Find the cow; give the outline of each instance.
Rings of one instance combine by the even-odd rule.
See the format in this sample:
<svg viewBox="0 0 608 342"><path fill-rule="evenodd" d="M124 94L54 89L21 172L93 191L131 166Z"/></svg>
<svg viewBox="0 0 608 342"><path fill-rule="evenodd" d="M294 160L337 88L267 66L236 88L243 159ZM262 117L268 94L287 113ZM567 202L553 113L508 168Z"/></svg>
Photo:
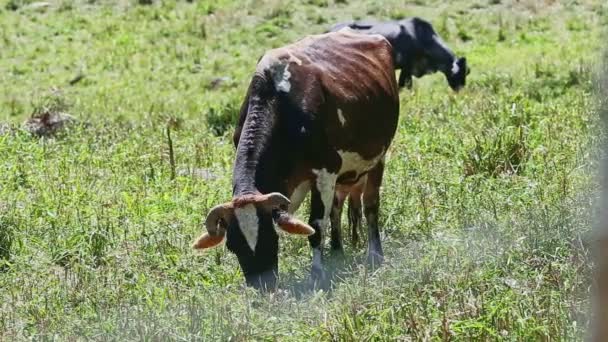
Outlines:
<svg viewBox="0 0 608 342"><path fill-rule="evenodd" d="M467 75L469 71L465 57L458 58L447 46L435 31L430 23L418 17L413 18L384 22L362 21L336 24L331 28L330 33L347 29L366 34L379 34L385 37L392 45L396 69L401 69L398 86L412 88L412 76L421 77L439 70L445 74L449 85L455 92L465 86ZM332 235L341 235L340 220L344 202L348 197L348 217L352 242L356 247L359 243L358 228L361 222L362 214L362 206L361 199L366 183L366 177L362 177L358 182L347 187L343 186L337 186L331 217ZM332 246L338 250L342 246ZM331 242L342 241L337 238Z"/></svg>
<svg viewBox="0 0 608 342"><path fill-rule="evenodd" d="M204 223L206 230L192 246L196 249L210 248L225 240L227 248L236 255L247 284L257 289L275 289L278 275L278 235L273 225L288 233L307 235L312 249L311 278L315 283L326 280L323 262L324 231L328 226L336 186L346 187L358 183L364 176L367 181L363 201L370 237L367 259L378 265L383 257L378 225L380 197L379 189L383 173L385 155L395 134L399 112L399 99L391 45L383 36L349 32L335 32L309 36L289 45L269 51L259 60L242 105L234 137L236 152L233 170L232 201L212 207ZM292 215L310 192L310 216L306 224Z"/></svg>
<svg viewBox="0 0 608 342"><path fill-rule="evenodd" d="M407 19L383 22L363 21L335 24L329 31L337 31L348 28L361 33L374 34L379 34L387 38L393 47L396 69L401 69L398 86L412 88L412 76L419 77L439 71L445 74L449 85L455 92L465 86L468 71L465 57L457 58L435 31L430 23L417 17Z"/></svg>

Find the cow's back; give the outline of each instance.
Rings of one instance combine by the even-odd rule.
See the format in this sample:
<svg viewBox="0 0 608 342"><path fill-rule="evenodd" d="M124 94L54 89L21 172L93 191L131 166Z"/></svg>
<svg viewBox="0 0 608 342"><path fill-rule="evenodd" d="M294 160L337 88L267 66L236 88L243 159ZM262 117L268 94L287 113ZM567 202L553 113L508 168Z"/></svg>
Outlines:
<svg viewBox="0 0 608 342"><path fill-rule="evenodd" d="M399 105L398 88L396 83L391 45L385 38L379 35L361 34L348 30L310 36L288 46L267 52L258 65L257 72L272 80L278 93L282 93L281 101L295 107L281 114L286 116L288 121L292 120L298 113L318 124L322 123L322 131L319 136L313 132L308 136L314 137L315 144L320 141L337 150L355 151L365 158L374 158L388 148L396 129ZM288 126L294 128L293 134L299 134L301 121L298 116L296 124Z"/></svg>
<svg viewBox="0 0 608 342"><path fill-rule="evenodd" d="M398 96L395 78L391 44L384 37L377 35L365 35L346 30L342 31L306 37L290 45L267 52L258 64L257 71L261 73L268 73L272 74L279 91L289 92L291 88L291 80L299 77L302 81L313 76L316 80L320 80L325 90L333 95L346 101L367 98L372 94L384 93L385 96ZM286 67L282 67L276 68L278 64ZM281 75L275 75L278 70Z"/></svg>

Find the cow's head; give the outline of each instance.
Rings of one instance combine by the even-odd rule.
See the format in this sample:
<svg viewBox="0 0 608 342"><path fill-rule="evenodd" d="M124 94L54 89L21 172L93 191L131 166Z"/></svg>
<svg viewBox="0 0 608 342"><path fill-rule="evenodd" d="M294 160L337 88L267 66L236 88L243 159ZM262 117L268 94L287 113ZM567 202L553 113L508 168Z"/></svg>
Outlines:
<svg viewBox="0 0 608 342"><path fill-rule="evenodd" d="M192 247L196 249L204 249L214 247L226 239L227 248L236 255L248 285L263 289L275 289L278 272L278 237L273 223L286 232L306 236L314 233L314 229L308 225L294 218L287 213L287 207L290 202L284 195L275 192L266 195L258 194L253 194L235 197L231 202L219 205L211 209L205 221L205 225L207 232L200 236Z"/></svg>
<svg viewBox="0 0 608 342"><path fill-rule="evenodd" d="M466 77L470 71L467 66L466 58L462 57L454 60L451 66L445 73L449 86L455 91L457 91L464 87L466 82Z"/></svg>

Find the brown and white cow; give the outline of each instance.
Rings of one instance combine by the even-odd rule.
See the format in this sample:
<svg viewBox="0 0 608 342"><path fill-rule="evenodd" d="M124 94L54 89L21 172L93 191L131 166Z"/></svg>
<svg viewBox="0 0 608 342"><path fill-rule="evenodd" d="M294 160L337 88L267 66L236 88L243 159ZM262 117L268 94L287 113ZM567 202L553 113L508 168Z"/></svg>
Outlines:
<svg viewBox="0 0 608 342"><path fill-rule="evenodd" d="M435 31L430 23L418 17L383 22L363 21L341 23L333 26L329 31L338 31L346 29L350 29L363 34L379 34L386 38L392 45L396 69L401 69L398 85L402 87L412 88L412 76L419 77L439 71L443 72L450 87L456 92L465 86L467 76L470 70L467 65L466 58L456 56ZM358 226L360 226L362 217L362 205L361 200L366 184L366 178L362 177L357 183L347 187L338 185L331 216L332 226L332 234L340 236L340 218L344 202L348 196L348 218L351 231L352 243L356 246L359 242ZM332 242L341 240L336 237ZM341 246L334 246L335 249Z"/></svg>
<svg viewBox="0 0 608 342"><path fill-rule="evenodd" d="M336 187L348 187L366 176L363 204L369 228L369 259L379 263L383 256L378 230L379 188L382 178L384 157L396 131L399 112L398 88L396 83L391 46L381 35L365 35L352 32L336 32L307 37L293 44L267 52L259 61L240 112L240 118L234 136L234 142L237 147L233 176L233 197L231 201L214 207L209 213L205 223L207 231L193 246L198 249L212 247L226 239L227 248L235 253L248 284L260 288L275 288L278 271L278 237L273 224L289 233L308 235L313 252L311 277L316 280L324 277L322 262L323 233L328 224ZM308 225L291 216L310 191L311 209Z"/></svg>

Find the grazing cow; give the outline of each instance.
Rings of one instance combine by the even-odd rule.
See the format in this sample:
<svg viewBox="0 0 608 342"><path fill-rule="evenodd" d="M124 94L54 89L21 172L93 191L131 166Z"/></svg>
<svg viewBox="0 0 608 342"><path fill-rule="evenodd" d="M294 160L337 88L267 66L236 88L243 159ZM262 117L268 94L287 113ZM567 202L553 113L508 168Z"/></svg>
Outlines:
<svg viewBox="0 0 608 342"><path fill-rule="evenodd" d="M430 23L422 19L415 17L408 19L385 22L357 22L337 24L329 30L333 32L348 28L360 33L371 34L379 34L388 39L393 48L396 69L401 69L399 80L399 87L412 88L412 76L421 77L439 70L444 73L451 88L456 91L465 86L468 70L465 57L457 58L437 34ZM351 230L352 243L356 246L359 242L358 228L361 222L362 214L362 207L361 198L366 185L366 177L362 177L357 183L347 187L343 186L337 186L334 201L334 207L331 214L332 235L340 236L340 219L344 202L348 196L348 217ZM332 242L341 240L336 237ZM342 246L333 246L338 250Z"/></svg>
<svg viewBox="0 0 608 342"><path fill-rule="evenodd" d="M234 136L234 142L237 147L233 176L233 199L211 209L205 222L207 232L200 237L193 247L198 249L211 247L226 239L227 248L235 253L248 284L258 288L275 288L278 271L278 238L273 222L285 232L307 235L313 252L311 278L318 281L324 278L322 259L323 232L328 224L336 186L348 187L364 177L368 178L363 203L369 230L370 240L368 249L370 261L380 262L383 256L378 230L379 188L382 178L384 157L396 131L399 111L399 100L390 43L381 35L365 35L352 32L335 32L305 38L293 44L267 52L259 61L240 112L240 117ZM308 224L294 218L292 214L304 199L311 192L311 209Z"/></svg>
<svg viewBox="0 0 608 342"><path fill-rule="evenodd" d="M374 34L379 34L387 38L393 47L396 69L401 69L399 80L399 87L412 88L412 76L421 77L428 74L440 71L444 73L451 88L456 91L465 86L467 71L466 58L457 58L435 31L430 23L422 19L416 17L397 21L379 22L356 22L336 24L329 31L338 31L345 28L349 28L361 33Z"/></svg>

